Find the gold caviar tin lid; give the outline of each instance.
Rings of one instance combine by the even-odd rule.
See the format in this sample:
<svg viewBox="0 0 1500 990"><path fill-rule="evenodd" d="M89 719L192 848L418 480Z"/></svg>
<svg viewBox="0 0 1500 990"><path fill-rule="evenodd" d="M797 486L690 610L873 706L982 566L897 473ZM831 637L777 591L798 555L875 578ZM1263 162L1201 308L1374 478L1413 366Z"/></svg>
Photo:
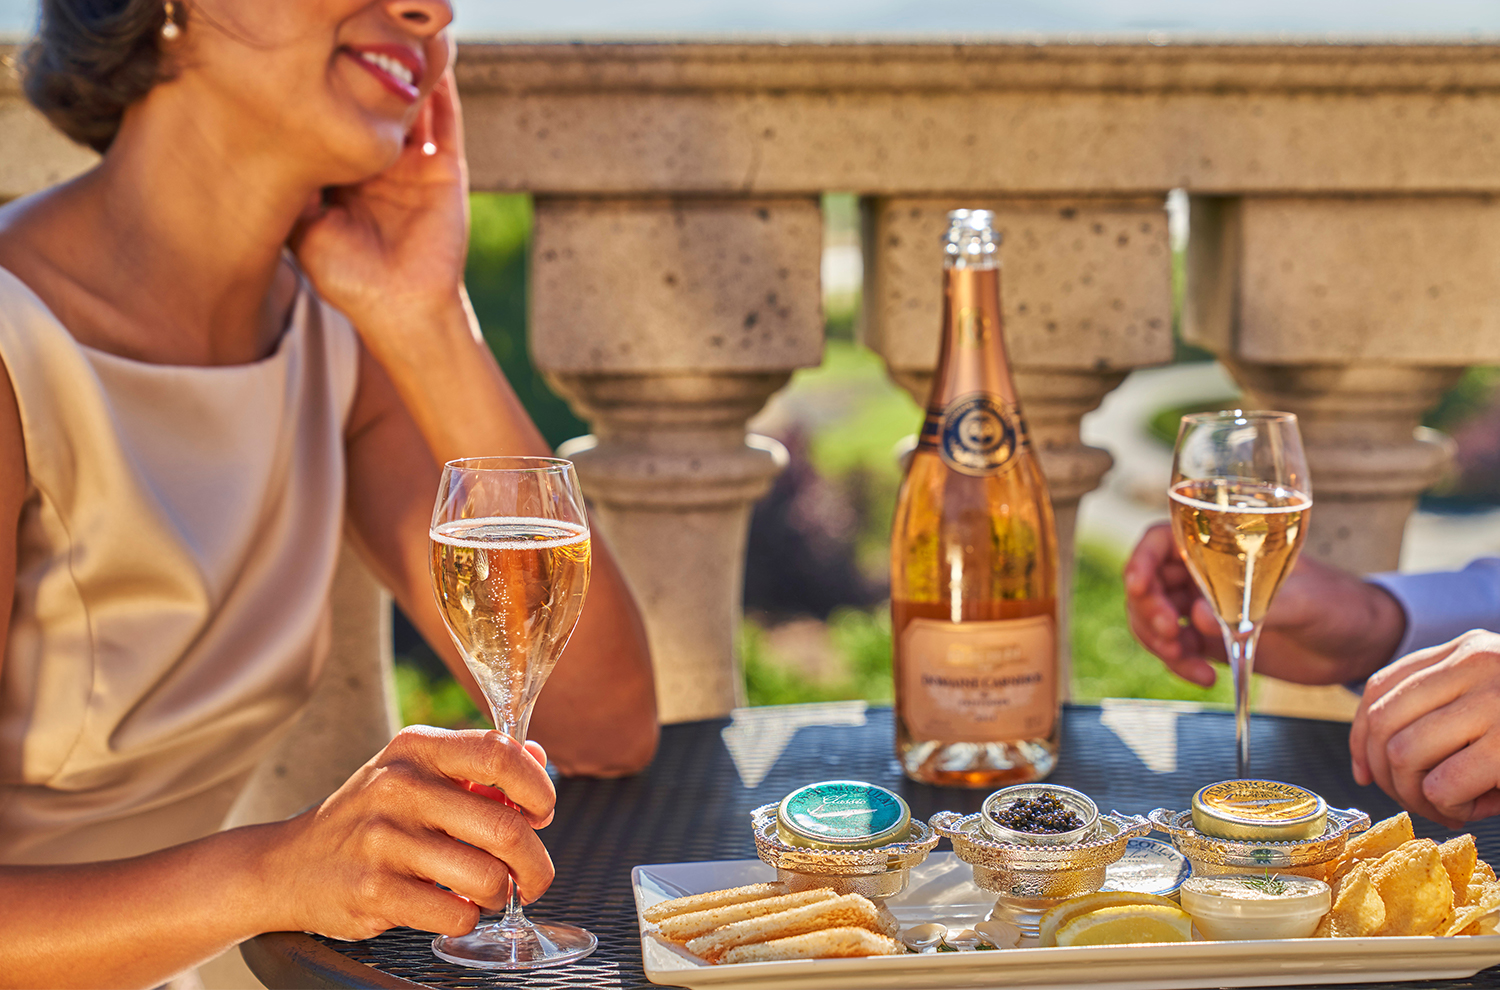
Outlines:
<svg viewBox="0 0 1500 990"><path fill-rule="evenodd" d="M1325 799L1310 791L1278 780L1227 780L1206 786L1193 795L1191 814L1194 828L1205 835L1226 839L1272 842L1302 840L1319 836L1324 830L1329 816Z"/></svg>

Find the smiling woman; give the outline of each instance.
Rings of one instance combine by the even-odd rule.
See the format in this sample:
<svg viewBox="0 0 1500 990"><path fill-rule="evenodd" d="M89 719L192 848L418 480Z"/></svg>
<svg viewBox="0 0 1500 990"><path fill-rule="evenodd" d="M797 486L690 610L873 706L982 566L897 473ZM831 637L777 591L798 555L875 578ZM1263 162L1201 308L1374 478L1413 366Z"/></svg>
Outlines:
<svg viewBox="0 0 1500 990"><path fill-rule="evenodd" d="M531 721L541 746L482 731L406 730L322 804L282 823L216 832L250 772L306 702L328 651L327 599L341 540L357 549L463 684L474 687L433 603L426 558L439 463L466 455L550 453L479 336L462 282L468 230L462 127L451 75L448 0L44 0L39 33L23 60L27 93L66 134L103 152L101 163L75 180L0 208L0 602L0 857L0 986L154 986L258 932L296 929L358 939L400 924L459 936L515 886L528 902L548 887L553 868L533 830L550 822L554 797L546 757L566 773L629 774L650 760L656 737L650 666L639 616L605 544L595 540L593 585L573 639Z"/></svg>

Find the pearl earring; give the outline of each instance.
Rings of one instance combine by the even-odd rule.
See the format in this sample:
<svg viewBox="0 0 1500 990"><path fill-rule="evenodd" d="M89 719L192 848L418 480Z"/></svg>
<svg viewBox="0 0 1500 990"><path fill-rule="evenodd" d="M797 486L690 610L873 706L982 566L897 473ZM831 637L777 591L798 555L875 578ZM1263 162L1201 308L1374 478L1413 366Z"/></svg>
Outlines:
<svg viewBox="0 0 1500 990"><path fill-rule="evenodd" d="M178 38L182 31L176 21L175 12L175 3L171 0L166 0L164 7L166 19L161 29L161 37L169 42Z"/></svg>

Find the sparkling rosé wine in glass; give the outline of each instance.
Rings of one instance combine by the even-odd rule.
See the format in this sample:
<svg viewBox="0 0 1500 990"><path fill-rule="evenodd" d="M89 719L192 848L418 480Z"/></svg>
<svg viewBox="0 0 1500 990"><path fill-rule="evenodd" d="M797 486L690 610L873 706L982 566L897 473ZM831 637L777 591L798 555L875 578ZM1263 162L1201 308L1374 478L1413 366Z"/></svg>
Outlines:
<svg viewBox="0 0 1500 990"><path fill-rule="evenodd" d="M1174 537L1180 556L1219 620L1233 679L1236 713L1236 760L1238 776L1246 777L1250 770L1250 689L1256 648L1266 611L1293 566L1306 537L1312 501L1311 488L1296 419L1291 413L1234 411L1183 416L1174 457L1174 469L1169 495Z"/></svg>
<svg viewBox="0 0 1500 990"><path fill-rule="evenodd" d="M496 728L518 741L524 741L534 703L569 639L581 612L590 577L591 549L588 519L571 462L548 458L491 457L450 462L443 471L431 526L431 573L437 601L447 627L487 699ZM525 918L514 882L504 918L459 937L439 936L433 941L433 953L446 960L479 969L522 970L562 964L587 956L598 944L592 933L568 924L536 924Z"/></svg>

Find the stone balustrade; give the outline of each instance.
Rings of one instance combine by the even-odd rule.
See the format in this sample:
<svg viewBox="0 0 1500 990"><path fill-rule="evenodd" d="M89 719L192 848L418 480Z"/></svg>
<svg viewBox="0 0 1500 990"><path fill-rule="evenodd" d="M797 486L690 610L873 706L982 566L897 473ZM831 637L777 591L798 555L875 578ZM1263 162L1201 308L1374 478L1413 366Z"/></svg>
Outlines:
<svg viewBox="0 0 1500 990"><path fill-rule="evenodd" d="M593 438L570 445L599 518L643 606L657 666L661 710L668 721L722 714L740 698L733 646L748 509L779 468L777 445L746 434L746 423L795 369L820 362L819 194L847 190L864 197L866 286L864 339L920 402L936 359L941 218L954 205L994 208L1005 237L1005 322L1019 386L1051 483L1067 557L1077 500L1100 482L1111 456L1079 441L1078 421L1132 369L1171 358L1171 261L1163 202L1169 189L1187 189L1192 209L1184 335L1218 354L1256 402L1301 414L1317 490L1310 553L1361 571L1395 566L1406 516L1449 458L1440 440L1413 432L1421 415L1468 364L1500 361L1500 211L1500 48L1482 45L1152 45L1090 44L876 44L464 45L459 60L474 187L535 195L532 344L537 364L593 427ZM84 167L89 157L51 135L21 104L13 82L0 82L0 198L21 194Z"/></svg>

